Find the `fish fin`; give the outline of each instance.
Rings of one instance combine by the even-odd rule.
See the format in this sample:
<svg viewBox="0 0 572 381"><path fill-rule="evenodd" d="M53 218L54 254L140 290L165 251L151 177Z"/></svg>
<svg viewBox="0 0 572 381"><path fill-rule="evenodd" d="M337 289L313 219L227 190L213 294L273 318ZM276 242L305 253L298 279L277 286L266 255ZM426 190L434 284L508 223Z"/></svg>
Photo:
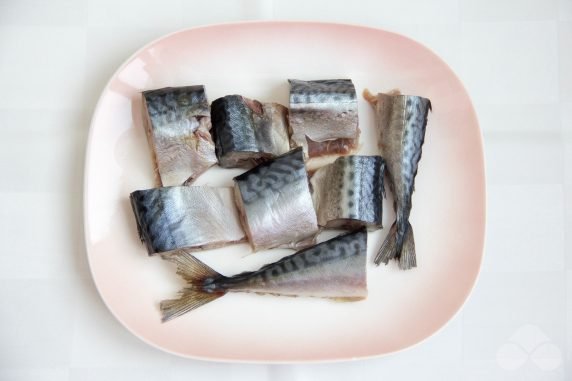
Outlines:
<svg viewBox="0 0 572 381"><path fill-rule="evenodd" d="M189 285L198 286L202 286L205 280L209 278L215 278L223 276L211 268L207 265L196 258L187 250L182 249L160 255L163 259L171 262L177 265L177 274L181 276Z"/></svg>
<svg viewBox="0 0 572 381"><path fill-rule="evenodd" d="M401 252L399 258L399 268L403 270L407 270L416 267L416 258L414 238L412 226L409 222L407 225L407 231L404 238Z"/></svg>
<svg viewBox="0 0 572 381"><path fill-rule="evenodd" d="M218 278L223 278L223 276L196 258L189 252L185 250L178 250L168 254L163 254L162 258L176 264L177 266L177 274L181 276L187 282L188 286L181 290L178 299L165 300L160 303L160 308L162 315L162 323L186 313L223 296L226 292L222 290L213 291L212 289L206 289L205 282L212 284L212 280Z"/></svg>
<svg viewBox="0 0 572 381"><path fill-rule="evenodd" d="M387 265L390 260L396 257L397 253L397 227L395 221L390 229L389 233L377 254L374 260L374 264L378 265L382 262Z"/></svg>
<svg viewBox="0 0 572 381"><path fill-rule="evenodd" d="M226 294L224 293L210 293L194 288L185 288L179 292L180 297L177 299L163 300L160 304L160 308L162 315L162 321L163 323L180 316L186 313L202 306Z"/></svg>

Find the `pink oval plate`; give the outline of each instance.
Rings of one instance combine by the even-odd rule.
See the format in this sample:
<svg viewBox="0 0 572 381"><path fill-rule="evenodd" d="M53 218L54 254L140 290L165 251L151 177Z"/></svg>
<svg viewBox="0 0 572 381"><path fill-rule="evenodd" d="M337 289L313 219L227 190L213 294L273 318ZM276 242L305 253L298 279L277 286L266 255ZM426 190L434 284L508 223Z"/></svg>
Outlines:
<svg viewBox="0 0 572 381"><path fill-rule="evenodd" d="M407 348L427 338L446 324L458 312L477 280L483 253L485 222L485 175L481 133L470 99L458 78L440 58L418 43L400 35L367 27L305 22L254 22L201 27L177 32L154 41L135 53L112 77L101 96L93 116L88 145L85 178L85 225L87 250L92 273L101 296L115 317L133 334L157 348L185 357L227 361L274 362L331 361L382 355ZM368 299L358 302L344 303L314 298L292 298L246 294L231 294L166 324L160 323L159 300L172 297L183 284L170 263L148 256L139 239L128 198L131 191L153 187L153 168L141 118L140 92L145 89L196 84L205 84L210 101L227 94L240 94L261 100L288 104L288 78L309 79L352 78L360 95L359 105L361 136L360 154L377 154L372 108L362 99L361 93L366 87L375 92L399 88L402 92L430 97L433 105L414 194L412 216L418 256L418 269L401 271L394 265L375 267L371 262L394 217L390 200L385 200L385 229L369 234L368 257ZM198 257L227 276L263 265L293 251L274 250L252 254L247 244L242 244L200 253ZM199 178L197 185L230 185L239 171L213 168Z"/></svg>

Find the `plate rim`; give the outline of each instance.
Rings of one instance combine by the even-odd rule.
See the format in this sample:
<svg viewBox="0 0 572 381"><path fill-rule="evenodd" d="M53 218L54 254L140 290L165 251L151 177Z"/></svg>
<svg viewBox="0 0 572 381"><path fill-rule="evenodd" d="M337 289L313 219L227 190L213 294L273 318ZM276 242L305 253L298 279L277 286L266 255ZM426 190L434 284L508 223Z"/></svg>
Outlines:
<svg viewBox="0 0 572 381"><path fill-rule="evenodd" d="M99 297L113 317L129 332L143 342L161 351L183 358L213 362L241 364L322 364L371 359L397 355L402 352L419 346L445 329L460 313L464 309L474 290L482 274L483 262L486 254L487 228L487 173L483 131L473 102L469 92L457 74L446 61L432 49L411 37L385 28L375 27L360 24L322 21L294 20L252 20L217 23L213 23L181 28L158 37L143 45L126 58L121 65L117 68L106 82L99 95L91 117L87 138L83 169L83 206L84 242L90 275ZM475 121L478 130L477 141L480 147L481 165L483 172L483 189L481 193L483 206L482 217L484 222L478 267L474 280L459 307L441 326L423 339L399 349L376 354L348 357L344 356L319 359L270 360L223 358L177 352L161 346L138 334L113 310L104 297L100 289L93 270L91 250L88 209L90 169L93 146L94 127L103 102L104 94L109 91L110 84L127 65L137 56L154 45L177 34L190 32L196 30L233 26L252 25L256 24L298 26L303 25L354 28L390 34L406 40L428 51L442 64L447 68L462 90L466 93L471 114Z"/></svg>

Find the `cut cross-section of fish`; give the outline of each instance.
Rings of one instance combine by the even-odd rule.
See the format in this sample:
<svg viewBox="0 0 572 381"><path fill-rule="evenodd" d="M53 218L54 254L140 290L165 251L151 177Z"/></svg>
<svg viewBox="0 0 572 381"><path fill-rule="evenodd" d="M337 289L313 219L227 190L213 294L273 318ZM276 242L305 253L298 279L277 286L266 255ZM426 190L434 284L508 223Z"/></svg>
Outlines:
<svg viewBox="0 0 572 381"><path fill-rule="evenodd" d="M206 170L217 162L214 144L210 135L211 123L209 106L203 85L170 88L164 88L142 92L143 104L143 118L149 144L153 154L160 185L165 186L185 185L191 183Z"/></svg>

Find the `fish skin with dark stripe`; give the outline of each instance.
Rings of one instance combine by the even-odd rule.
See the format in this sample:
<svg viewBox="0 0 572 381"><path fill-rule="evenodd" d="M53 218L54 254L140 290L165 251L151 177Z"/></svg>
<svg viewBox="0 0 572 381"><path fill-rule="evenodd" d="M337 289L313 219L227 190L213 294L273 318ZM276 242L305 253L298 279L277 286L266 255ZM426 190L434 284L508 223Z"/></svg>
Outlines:
<svg viewBox="0 0 572 381"><path fill-rule="evenodd" d="M349 79L315 80L309 81L290 79L290 100L289 120L291 132L291 146L296 147L303 147L306 156L313 157L331 155L347 154L357 148L360 131L358 127L358 109L356 92L353 82Z"/></svg>
<svg viewBox="0 0 572 381"><path fill-rule="evenodd" d="M267 162L263 163L239 176L235 177L235 198L241 217L242 223L250 243L255 251L278 247L300 248L314 243L315 236L318 232L317 220L311 197L302 149L298 148Z"/></svg>
<svg viewBox="0 0 572 381"><path fill-rule="evenodd" d="M229 95L218 99L211 104L212 133L216 148L216 154L221 166L227 168L251 168L260 163L290 151L287 115L288 111L286 107L277 103L263 103L238 95Z"/></svg>
<svg viewBox="0 0 572 381"><path fill-rule="evenodd" d="M381 156L350 155L337 158L333 163L320 168L314 174L311 179L313 201L317 214L319 225L328 228L357 228L361 226L365 226L371 229L378 229L382 227L383 197L384 190L383 186L385 162Z"/></svg>
<svg viewBox="0 0 572 381"><path fill-rule="evenodd" d="M178 299L161 301L160 307L163 322L173 319L221 297L230 292L241 292L290 296L298 296L328 298L340 301L355 301L363 299L367 296L366 262L367 250L367 231L363 228L336 237L283 258L274 263L268 264L255 271L244 272L230 277L224 276L209 267L184 250L180 250L168 255L164 255L163 258L177 265L177 272L188 284L180 291Z"/></svg>
<svg viewBox="0 0 572 381"><path fill-rule="evenodd" d="M388 183L394 198L394 208L396 212L396 219L391 228L374 261L378 265L382 262L386 264L392 259L398 260L400 269L409 269L417 266L413 229L409 221L412 204L412 196L414 189L414 184L425 136L428 114L431 109L431 103L429 99L423 97L410 95L402 95L396 90L386 94L382 93L374 95L365 89L364 97L375 109L378 144L386 163Z"/></svg>
<svg viewBox="0 0 572 381"><path fill-rule="evenodd" d="M154 158L159 185L165 186L188 185L217 162L214 144L210 135L211 125L210 111L204 87L203 85L146 90L142 93L143 107L143 118L149 144Z"/></svg>
<svg viewBox="0 0 572 381"><path fill-rule="evenodd" d="M217 188L194 186L174 186L135 191L131 193L130 200L137 224L138 231L141 239L146 245L149 255L185 248L193 251L218 247L244 241L245 237L233 199L232 188L228 187Z"/></svg>

